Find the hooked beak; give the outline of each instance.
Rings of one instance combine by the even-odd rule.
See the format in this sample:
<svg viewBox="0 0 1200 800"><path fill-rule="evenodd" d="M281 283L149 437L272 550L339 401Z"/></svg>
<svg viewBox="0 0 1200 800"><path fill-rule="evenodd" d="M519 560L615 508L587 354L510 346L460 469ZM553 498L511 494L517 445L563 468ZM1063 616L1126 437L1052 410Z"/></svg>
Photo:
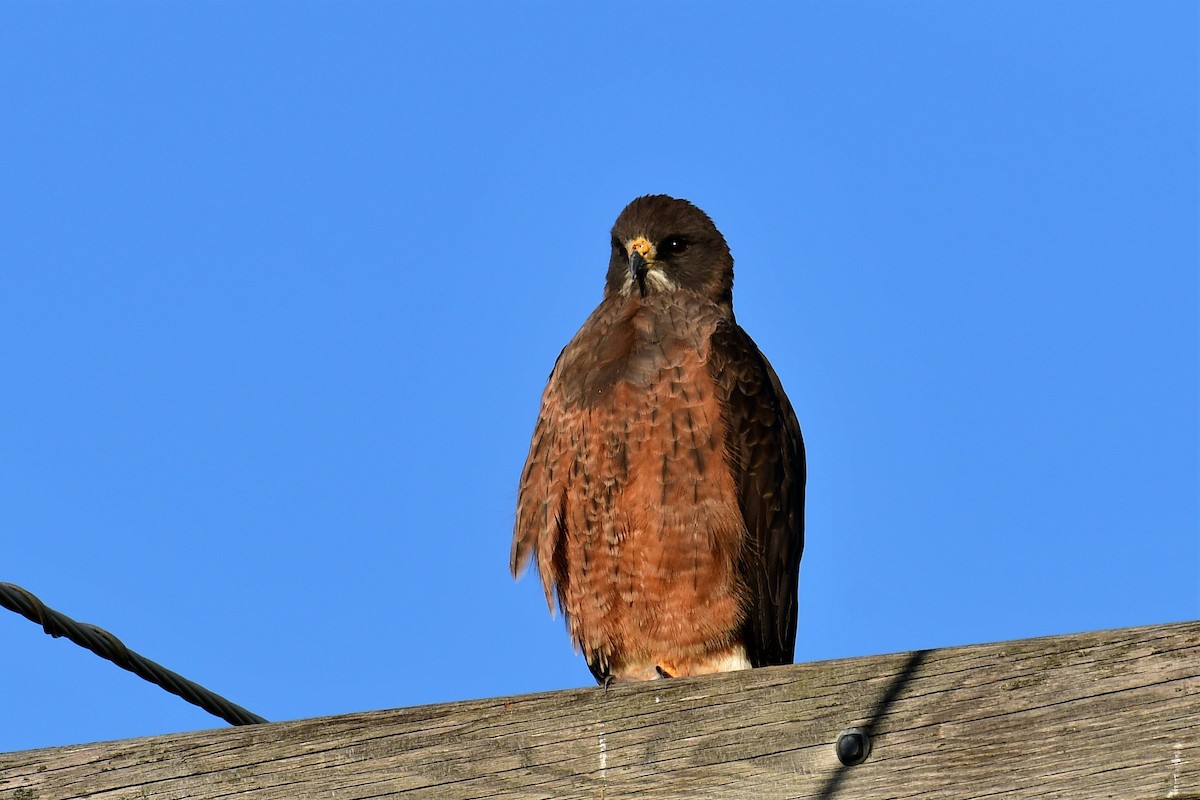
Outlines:
<svg viewBox="0 0 1200 800"><path fill-rule="evenodd" d="M630 255L629 260L629 271L631 279L636 283L641 284L649 268L648 263L642 253L638 250L633 250Z"/></svg>
<svg viewBox="0 0 1200 800"><path fill-rule="evenodd" d="M638 286L642 294L645 295L645 279L655 258L655 250L653 244L643 236L639 236L628 243L629 261L629 273L631 281Z"/></svg>

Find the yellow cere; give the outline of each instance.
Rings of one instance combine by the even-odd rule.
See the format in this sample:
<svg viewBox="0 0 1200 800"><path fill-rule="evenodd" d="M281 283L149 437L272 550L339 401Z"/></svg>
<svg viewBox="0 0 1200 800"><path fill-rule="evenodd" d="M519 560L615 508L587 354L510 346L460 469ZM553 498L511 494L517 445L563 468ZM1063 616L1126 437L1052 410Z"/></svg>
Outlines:
<svg viewBox="0 0 1200 800"><path fill-rule="evenodd" d="M654 260L656 254L654 246L646 238L639 236L628 243L627 250L631 256L633 252L640 252L644 258L648 261Z"/></svg>

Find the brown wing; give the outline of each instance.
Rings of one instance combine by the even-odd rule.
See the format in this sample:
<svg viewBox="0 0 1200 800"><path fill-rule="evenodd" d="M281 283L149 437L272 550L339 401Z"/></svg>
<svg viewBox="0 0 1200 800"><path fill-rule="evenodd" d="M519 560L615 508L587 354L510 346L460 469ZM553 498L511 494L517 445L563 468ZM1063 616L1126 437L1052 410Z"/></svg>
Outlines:
<svg viewBox="0 0 1200 800"><path fill-rule="evenodd" d="M723 396L729 460L735 475L740 506L750 539L744 555L743 576L752 598L744 633L748 659L754 667L793 662L797 619L798 570L803 547L806 468L803 440L797 419L776 374L749 336L732 321L719 324L711 340L710 368Z"/></svg>
<svg viewBox="0 0 1200 800"><path fill-rule="evenodd" d="M562 532L562 503L566 487L567 469L559 466L565 454L557 428L564 414L563 402L554 377L568 345L559 355L543 394L528 456L521 475L518 494L518 505L510 557L510 570L516 578L531 556L536 555L538 570L551 614L555 612L554 599L555 582L559 578L551 562L558 550L557 541Z"/></svg>

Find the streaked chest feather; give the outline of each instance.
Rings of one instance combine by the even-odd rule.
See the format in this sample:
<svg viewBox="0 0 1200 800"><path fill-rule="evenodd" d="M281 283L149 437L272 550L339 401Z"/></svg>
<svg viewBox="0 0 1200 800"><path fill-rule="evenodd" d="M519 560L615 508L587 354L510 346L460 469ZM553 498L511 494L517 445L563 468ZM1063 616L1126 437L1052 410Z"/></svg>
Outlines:
<svg viewBox="0 0 1200 800"><path fill-rule="evenodd" d="M660 652L705 654L718 642L725 643L742 621L745 590L736 571L745 532L727 459L720 397L705 362L708 331L674 325L669 314L620 320L599 337L601 345L560 365L564 407L556 425L562 459L556 468L565 469L559 513L561 535L554 544L553 571L569 626L583 650L612 654L619 660Z"/></svg>

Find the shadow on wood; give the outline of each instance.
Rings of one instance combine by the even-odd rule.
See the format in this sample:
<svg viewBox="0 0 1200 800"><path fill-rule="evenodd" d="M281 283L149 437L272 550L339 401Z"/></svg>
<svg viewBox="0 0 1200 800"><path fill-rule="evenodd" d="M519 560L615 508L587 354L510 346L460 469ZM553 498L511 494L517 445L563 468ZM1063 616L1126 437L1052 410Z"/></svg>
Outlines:
<svg viewBox="0 0 1200 800"><path fill-rule="evenodd" d="M106 798L381 798L791 798L1096 798L1200 800L1200 621L753 670L712 676L500 698L0 755L0 800L45 800L89 796ZM866 763L845 768L834 755L837 733L853 725L870 730L874 744Z"/></svg>
<svg viewBox="0 0 1200 800"><path fill-rule="evenodd" d="M901 672L895 677L887 691L874 708L870 720L860 728L869 737L875 737L880 728L880 724L894 703L910 682L929 651L919 650L911 653L907 662ZM842 779L853 766L840 761L838 766L817 795L821 800L834 798Z"/></svg>

